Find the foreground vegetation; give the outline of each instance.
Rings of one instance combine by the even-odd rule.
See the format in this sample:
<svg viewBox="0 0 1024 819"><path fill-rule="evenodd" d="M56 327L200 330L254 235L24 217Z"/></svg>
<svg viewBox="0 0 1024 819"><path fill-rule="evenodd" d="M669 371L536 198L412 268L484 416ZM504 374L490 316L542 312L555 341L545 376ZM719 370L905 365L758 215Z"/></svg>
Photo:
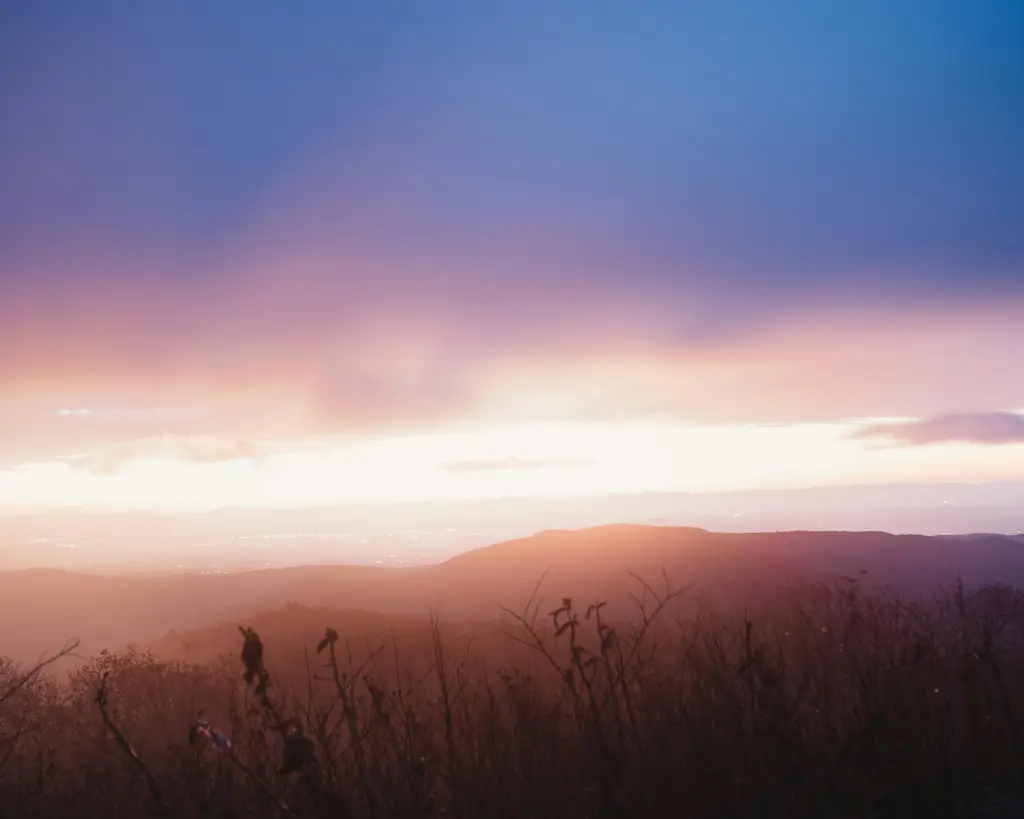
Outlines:
<svg viewBox="0 0 1024 819"><path fill-rule="evenodd" d="M358 640L329 628L302 661L277 665L255 631L241 627L237 653L211 665L163 661L131 650L90 659L59 685L42 665L28 670L0 663L0 815L18 817L474 817L969 816L1024 794L1024 592L1005 586L947 590L926 601L862 590L857 580L799 590L757 611L679 613L677 593L639 584L634 618L610 623L604 607L565 599L554 607L531 601L522 612L507 611L501 625L466 631L430 622L418 643Z"/></svg>

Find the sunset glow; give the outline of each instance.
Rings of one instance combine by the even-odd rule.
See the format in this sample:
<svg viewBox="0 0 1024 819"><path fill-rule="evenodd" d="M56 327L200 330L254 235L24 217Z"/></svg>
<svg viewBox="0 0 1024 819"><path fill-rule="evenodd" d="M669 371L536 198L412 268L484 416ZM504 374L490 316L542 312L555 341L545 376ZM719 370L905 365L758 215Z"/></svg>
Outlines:
<svg viewBox="0 0 1024 819"><path fill-rule="evenodd" d="M6 181L0 229L0 501L2 509L284 507L334 503L826 486L859 483L1024 480L1024 288L1022 110L1013 91L1021 57L1012 27L978 12L979 47L948 47L965 25L946 13L919 18L914 49L906 50L902 19L853 9L806 12L806 19L753 10L747 27L706 11L687 23L670 12L592 14L517 3L516 10L450 9L429 24L410 12L381 25L374 15L311 8L270 24L220 9L200 19L166 10L69 11L60 23L25 10L2 33L0 176ZM276 32L277 69L260 60L267 30Z"/></svg>
<svg viewBox="0 0 1024 819"><path fill-rule="evenodd" d="M927 480L936 474L950 474L969 482L1020 479L1024 445L989 448L965 443L924 448L880 446L853 439L853 434L868 424L823 424L684 427L660 423L576 424L477 429L470 432L380 438L341 444L320 443L295 452L284 448L259 455L226 445L217 459L187 458L189 441L165 436L151 440L121 460L100 465L84 457L28 463L0 474L0 496L5 507L28 509L61 506L82 506L111 509L198 510L227 506L289 508L344 503L379 503L503 497L595 496L611 493L724 491Z"/></svg>

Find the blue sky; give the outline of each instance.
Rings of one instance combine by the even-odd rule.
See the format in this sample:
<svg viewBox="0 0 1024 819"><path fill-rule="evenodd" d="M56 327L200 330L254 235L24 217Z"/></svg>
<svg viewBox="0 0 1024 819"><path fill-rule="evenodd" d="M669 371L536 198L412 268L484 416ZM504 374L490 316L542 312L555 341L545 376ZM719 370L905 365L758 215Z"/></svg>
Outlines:
<svg viewBox="0 0 1024 819"><path fill-rule="evenodd" d="M0 373L13 399L0 414L0 425L32 451L160 433L274 435L418 429L476 419L515 383L537 399L530 418L657 415L694 423L769 423L1009 412L1024 405L1024 375L1015 362L1024 310L1024 6L1016 2L762 3L308 2L12 3L0 11ZM186 407L206 417L95 433L51 429L53 411L74 406ZM543 396L586 363L595 372L570 400ZM623 401L617 373L654 366L667 366ZM670 378L692 385L687 396L664 389Z"/></svg>
<svg viewBox="0 0 1024 819"><path fill-rule="evenodd" d="M168 276L216 276L202 262L231 239L259 201L311 162L340 186L328 208L342 230L367 189L385 185L392 194L353 218L359 229L443 249L500 253L502 242L536 243L544 221L563 217L587 245L571 252L576 262L640 287L800 289L860 274L882 295L897 286L1019 288L1024 224L1024 89L1024 12L1019 3L760 4L606 3L201 3L145 4L103 2L83 4L23 4L6 12L2 28L0 171L4 184L2 240L5 282L59 249L164 254ZM718 267L716 283L684 274L686 263Z"/></svg>

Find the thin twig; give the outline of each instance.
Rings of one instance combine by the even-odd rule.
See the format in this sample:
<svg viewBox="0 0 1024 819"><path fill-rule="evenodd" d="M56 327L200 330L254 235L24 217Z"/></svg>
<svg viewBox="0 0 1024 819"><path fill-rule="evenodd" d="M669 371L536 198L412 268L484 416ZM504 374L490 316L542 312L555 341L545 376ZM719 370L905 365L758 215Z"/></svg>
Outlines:
<svg viewBox="0 0 1024 819"><path fill-rule="evenodd" d="M146 781L156 804L162 808L164 804L159 784L147 766L111 718L107 710L107 693L106 686L108 674L104 673L101 679L101 683L95 698L96 703L100 711L104 724L114 737L118 745L133 762Z"/></svg>

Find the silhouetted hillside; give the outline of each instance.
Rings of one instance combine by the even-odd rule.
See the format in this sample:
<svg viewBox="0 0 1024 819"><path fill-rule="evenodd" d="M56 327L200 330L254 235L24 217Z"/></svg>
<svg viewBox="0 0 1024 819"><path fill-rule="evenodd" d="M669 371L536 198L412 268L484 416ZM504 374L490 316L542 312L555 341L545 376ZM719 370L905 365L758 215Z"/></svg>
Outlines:
<svg viewBox="0 0 1024 819"><path fill-rule="evenodd" d="M959 575L969 586L993 581L1024 582L1024 552L1018 542L1002 536L989 536L965 542L940 537L898 536L880 532L787 532L748 534L723 534L692 528L615 525L575 531L553 531L476 550L452 559L438 567L448 583L471 590L475 596L505 599L514 585L526 592L542 570L550 569L545 585L578 594L621 592L624 572L631 571L658 582L663 570L674 584L691 586L694 595L719 599L737 595L758 597L773 594L780 585L864 573L868 585L889 585L913 593L950 583Z"/></svg>
<svg viewBox="0 0 1024 819"><path fill-rule="evenodd" d="M549 600L568 594L580 600L607 599L622 601L639 586L626 572L633 572L661 587L663 572L674 586L690 586L690 598L722 601L758 599L775 594L781 585L861 573L869 585L890 585L911 593L923 592L961 577L969 587L996 580L1024 587L1024 544L1007 536L983 536L972 538L896 536L880 532L786 532L724 535L695 528L615 525L572 531L552 531L475 550L436 565L412 569L353 566L309 566L228 574L172 574L140 577L91 575L51 570L0 571L0 621L19 625L0 634L0 652L25 662L75 636L83 640L82 651L89 654L135 641L152 641L172 629L190 630L231 622L296 601L305 605L412 615L435 611L448 619L494 618L500 604L521 607L547 570L543 593Z"/></svg>
<svg viewBox="0 0 1024 819"><path fill-rule="evenodd" d="M355 608L374 608L380 602L385 610L402 610L402 597L394 591L414 577L411 569L397 584L391 570L359 566L313 566L232 574L168 574L149 576L111 576L43 569L0 572L0 622L17 625L0 633L0 653L26 662L76 636L82 638L82 653L94 654L105 648L113 650L131 641L147 642L173 629L196 629L277 607L293 600L309 605L337 605Z"/></svg>
<svg viewBox="0 0 1024 819"><path fill-rule="evenodd" d="M556 599L536 619L464 624L294 604L195 632L171 634L157 644L164 657L133 649L101 655L73 671L64 685L0 659L0 817L219 817L392 819L454 817L657 819L668 815L834 819L1002 816L1023 797L1020 715L1024 710L1024 592L1000 584L969 591L957 587L918 599L875 593L855 578L787 590L766 604L735 611L676 618L655 607L623 619L576 601ZM550 533L571 558L580 545ZM187 649L189 661L167 660Z"/></svg>

